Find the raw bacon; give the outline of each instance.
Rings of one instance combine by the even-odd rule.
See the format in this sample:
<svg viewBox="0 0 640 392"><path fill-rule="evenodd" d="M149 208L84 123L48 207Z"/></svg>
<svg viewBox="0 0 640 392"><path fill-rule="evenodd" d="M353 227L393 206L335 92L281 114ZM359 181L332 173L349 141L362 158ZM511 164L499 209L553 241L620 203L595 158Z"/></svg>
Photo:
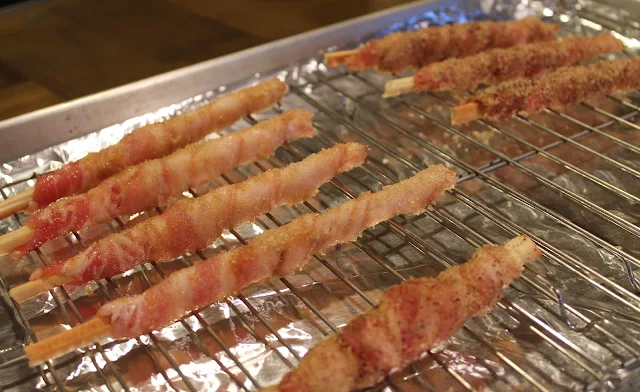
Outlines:
<svg viewBox="0 0 640 392"><path fill-rule="evenodd" d="M287 276L301 267L312 254L325 252L330 246L356 239L366 229L399 214L417 213L425 209L447 190L454 187L458 177L451 171L438 164L429 168L402 182L388 186L375 193L367 193L321 214L306 214L281 227L267 231L254 239L246 246L229 251L191 267L180 270L140 295L111 301L100 308L96 316L110 320L113 335L121 337L136 336L165 326L192 311L240 291L251 283L277 276Z"/></svg>
<svg viewBox="0 0 640 392"><path fill-rule="evenodd" d="M28 208L32 212L47 205L60 198L85 191L97 185L104 180L130 166L152 159L161 157L198 140L210 133L230 126L243 116L263 110L277 103L286 94L287 86L282 82L275 79L224 96L206 105L163 122L148 125L136 130L125 136L116 144L98 152L90 154L80 160L69 164L53 172L41 176L36 183L32 201Z"/></svg>
<svg viewBox="0 0 640 392"><path fill-rule="evenodd" d="M51 265L34 271L29 280L51 277L65 277L78 283L116 275L148 261L166 261L205 247L215 240L224 230L249 221L279 205L298 203L315 195L317 188L338 173L347 171L362 164L366 157L366 147L355 143L337 145L283 168L269 170L240 183L217 188L198 198L181 200L163 213L121 232L110 235L93 244L77 255L61 263Z"/></svg>
<svg viewBox="0 0 640 392"><path fill-rule="evenodd" d="M478 249L471 259L463 265L450 268L443 272L435 279L421 278L408 280L387 290L382 296L379 306L356 318L337 334L320 342L305 355L295 369L285 376L278 385L264 390L285 392L296 391L304 392L323 391L330 385L332 391L344 392L371 386L382 380L384 376L409 364L430 348L452 336L471 317L482 314L492 308L502 295L504 290L512 281L520 276L525 264L539 258L540 252L532 241L526 237L520 236L509 241L503 246L485 246Z"/></svg>
<svg viewBox="0 0 640 392"><path fill-rule="evenodd" d="M211 180L234 167L268 157L284 142L312 136L313 130L311 121L313 114L306 110L293 110L244 130L199 144L188 146L165 157L145 162L127 169L111 177L85 193L61 199L40 210L25 222L25 226L34 231L30 241L14 251L11 256L17 259L49 240L116 218L147 210L164 204L171 198L178 196L188 189Z"/></svg>

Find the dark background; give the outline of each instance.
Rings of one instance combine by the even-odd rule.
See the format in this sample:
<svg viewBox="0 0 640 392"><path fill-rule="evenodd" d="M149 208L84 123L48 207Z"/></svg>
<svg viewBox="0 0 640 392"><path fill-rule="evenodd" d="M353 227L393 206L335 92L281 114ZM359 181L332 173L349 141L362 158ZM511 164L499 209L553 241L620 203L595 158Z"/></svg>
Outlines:
<svg viewBox="0 0 640 392"><path fill-rule="evenodd" d="M218 1L212 0L34 0L28 1L0 0L0 26L0 120L209 59L274 40L404 3L409 0L245 0Z"/></svg>

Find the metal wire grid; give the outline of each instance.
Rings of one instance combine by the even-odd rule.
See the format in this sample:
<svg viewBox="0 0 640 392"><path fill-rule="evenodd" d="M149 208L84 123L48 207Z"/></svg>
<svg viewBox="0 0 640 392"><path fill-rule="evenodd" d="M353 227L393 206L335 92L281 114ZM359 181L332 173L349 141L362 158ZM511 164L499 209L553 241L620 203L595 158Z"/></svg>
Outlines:
<svg viewBox="0 0 640 392"><path fill-rule="evenodd" d="M494 159L484 165L475 167L412 132L384 111L374 111L366 105L367 95L353 96L340 87L340 79L353 78L375 90L380 87L366 74L337 72L329 75L308 75L319 78L292 86L288 100L305 103L349 131L348 136L365 142L411 172L425 167L398 152L400 143L411 143L434 159L444 161L462 172L461 184L476 180L505 194L513 201L530 207L618 257L628 271L628 284L611 279L527 228L510 219L495 205L488 203L459 187L450 193L451 198L502 231L502 237L525 232L540 245L545 256L540 263L552 263L564 269L612 300L624 304L634 315L640 313L640 303L633 289L639 288L633 270L640 262L632 252L594 234L558 212L515 190L489 174L510 167L527 174L546 187L556 191L630 235L638 237L638 227L623 217L612 214L579 194L561 187L525 166L525 162L538 154L561 164L574 173L629 201L636 201L637 197L553 154L553 150L568 144L602 159L637 179L640 175L633 167L583 145L578 141L589 135L597 134L637 154L638 147L605 132L609 127L622 124L639 130L631 120L638 110L632 102L617 100L631 112L621 116L593 106L585 106L610 120L596 126L588 125L569 115L549 110L549 114L574 123L585 130L567 137L532 119L518 118L521 122L559 138L558 142L539 147L491 124L491 129L528 147L529 151L517 157L510 157L440 120L420 106L406 99L397 100L407 109L492 155ZM488 376L484 383L499 389L524 384L525 389L554 390L558 379L574 381L572 385L591 386L606 385L635 367L640 348L638 340L602 313L569 304L559 283L529 266L523 277L488 317L517 337L534 336L537 347L531 347L554 363L559 375L550 376L535 363L489 341L481 328L470 322L459 335L479 346L485 355L476 356L477 364ZM412 276L412 271L399 268L390 259L403 256L407 248L420 256L420 263L436 270L456 264L461 258L453 257L433 240L442 232L452 233L473 248L496 240L493 230L479 231L471 219L461 218L440 202L437 207L421 216L395 218L368 232L353 245L390 276L389 285ZM186 330L192 344L219 366L239 388L248 390L261 385L253 372L245 366L224 339L199 311L179 323ZM300 356L296 349L246 296L240 295L224 302L247 333L278 357L286 367L293 367ZM432 375L442 371L458 389L473 390L479 386L463 372L459 371L446 351L428 352L426 357L402 372L387 379L385 385L392 390L436 389ZM41 378L44 385L64 390L64 380L59 369L81 357L92 361L103 386L109 390L130 390L126 377L105 353L116 343L88 348L85 354L73 355L61 361L40 366L34 376ZM331 188L323 187L322 193L328 200L340 195L351 198L364 190L399 181L399 175L373 156L360 170L365 176L343 175L332 181ZM137 345L150 359L156 371L172 389L199 390L192 379L184 373L165 342L152 334L137 339ZM309 86L328 88L355 110L366 111L398 135L397 143L384 142L370 129L360 128L352 116L337 112L307 92ZM320 334L335 332L339 326L308 297L306 287L298 287L288 278L268 284L282 301L287 304L292 297L302 305ZM358 302L355 313L375 305L375 299L363 289L362 276L348 274L338 265L322 257L315 257ZM284 148L287 158L297 160L321 147L343 141L344 135L318 124L319 135L312 141L303 141ZM65 289L55 289L51 293L68 326L84 321L80 311ZM105 300L123 294L118 283L108 279L98 283L97 288ZM139 271L148 286L167 275L162 266L152 265ZM230 230L233 240L222 237L220 250L247 241L237 230ZM275 214L268 214L255 223L265 229L285 223ZM251 165L256 172L283 165L288 159L272 159ZM21 309L14 304L12 309L33 340L37 339ZM545 311L543 315L532 311L520 301L523 294ZM611 355L604 360L591 354L591 344L605 349ZM290 209L298 214L319 209L310 202ZM76 234L66 239L72 247L83 248L83 238ZM2 386L9 389L31 382L30 378ZM34 253L42 265L49 262L41 250ZM234 175L224 175L222 183L238 182ZM2 278L0 282L5 300L9 284ZM126 226L121 220L116 220L114 231ZM432 231L425 231L425 221L431 222ZM190 258L180 258L180 263L191 264ZM3 197L7 197L8 185L2 189ZM204 337L215 343L212 349ZM572 373L571 366L581 370ZM252 124L256 118L246 118ZM194 317L200 327L194 327Z"/></svg>

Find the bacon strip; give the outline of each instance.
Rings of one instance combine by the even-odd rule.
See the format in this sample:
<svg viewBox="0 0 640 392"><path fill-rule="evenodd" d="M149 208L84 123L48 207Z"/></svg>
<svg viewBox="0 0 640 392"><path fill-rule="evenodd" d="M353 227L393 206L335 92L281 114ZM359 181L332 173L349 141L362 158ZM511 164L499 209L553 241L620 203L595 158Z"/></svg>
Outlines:
<svg viewBox="0 0 640 392"><path fill-rule="evenodd" d="M313 130L311 121L313 114L306 110L293 110L244 130L196 145L191 145L163 158L148 161L126 169L106 180L86 193L72 196L58 200L38 212L24 223L27 230L33 230L31 239L12 253L12 257L17 259L49 240L65 235L70 232L83 230L97 224L109 221L115 217L128 215L165 204L169 199L180 195L183 191L211 180L234 167L268 157L284 142L312 136Z"/></svg>
<svg viewBox="0 0 640 392"><path fill-rule="evenodd" d="M577 36L554 42L539 42L514 46L509 48L492 49L472 56L461 58L454 58L429 65L418 70L411 80L410 91L474 90L481 84L491 85L519 77L532 78L564 66L576 65L605 53L618 52L624 50L624 43L609 34L603 34L593 37ZM396 86L402 84L405 78L389 81L385 87L385 96L399 95L392 93Z"/></svg>
<svg viewBox="0 0 640 392"><path fill-rule="evenodd" d="M217 188L198 198L181 200L162 214L149 219L131 228L111 235L93 244L77 255L61 263L51 265L34 271L29 280L50 277L62 277L79 282L85 282L115 275L148 261L168 261L186 253L192 253L209 245L226 229L250 221L277 206L297 203L315 195L318 187L331 179L335 174L349 170L362 164L366 158L366 147L355 143L348 143L334 146L284 168L268 170L241 183Z"/></svg>
<svg viewBox="0 0 640 392"><path fill-rule="evenodd" d="M478 92L460 105L452 109L452 124L459 124L467 122L477 118L485 118L495 120L503 120L520 111L531 114L539 111L546 107L560 107L596 96L640 89L640 58L636 57L629 59L623 59L608 61L601 61L587 67L583 66L566 67L545 75L536 80L520 79L505 82Z"/></svg>
<svg viewBox="0 0 640 392"><path fill-rule="evenodd" d="M542 22L540 19L530 17L519 21L498 22L486 21L427 28L415 31L394 33L383 38L370 41L362 48L355 51L328 53L325 57L326 66L344 65L355 70L363 70L373 68L383 72L399 73L407 69L416 69L431 63L441 61L450 58L463 57L475 54L491 48L503 48L525 43L554 40L560 26Z"/></svg>
<svg viewBox="0 0 640 392"><path fill-rule="evenodd" d="M150 159L159 158L196 141L214 131L221 130L231 125L243 116L263 110L277 103L284 95L287 89L285 84L278 80L272 80L224 96L202 107L160 123L151 124L136 130L125 136L116 144L98 152L90 154L78 161L70 163L60 169L40 177L36 183L32 202L28 209L34 211L47 205L60 198L85 191L97 185L102 181L128 167Z"/></svg>
<svg viewBox="0 0 640 392"><path fill-rule="evenodd" d="M136 336L162 327L182 317L189 312L222 299L241 290L250 284L274 276L287 276L302 266L312 254L324 252L333 245L354 240L367 228L399 214L417 213L432 203L447 190L454 187L458 177L451 171L440 165L431 167L400 183L388 186L376 193L368 193L321 214L306 214L281 227L270 230L255 238L246 246L229 251L188 268L182 269L140 295L111 301L100 308L96 316L110 319L114 336Z"/></svg>
<svg viewBox="0 0 640 392"><path fill-rule="evenodd" d="M471 317L482 314L491 309L503 294L503 290L515 279L519 277L525 264L539 258L540 252L533 242L525 236L519 236L509 241L503 246L486 246L479 248L467 263L445 270L435 279L421 278L408 280L387 290L382 296L379 306L356 318L337 334L320 342L303 357L297 368L285 376L278 386L265 389L271 391L325 391L328 384L332 391L344 392L371 386L380 381L386 375L409 364L419 358L422 353L449 338Z"/></svg>

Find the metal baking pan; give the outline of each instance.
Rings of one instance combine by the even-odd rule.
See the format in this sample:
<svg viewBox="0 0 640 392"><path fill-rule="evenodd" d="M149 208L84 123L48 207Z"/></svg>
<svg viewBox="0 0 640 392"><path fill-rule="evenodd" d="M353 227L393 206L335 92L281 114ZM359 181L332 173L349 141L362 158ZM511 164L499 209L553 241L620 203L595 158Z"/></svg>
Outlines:
<svg viewBox="0 0 640 392"><path fill-rule="evenodd" d="M183 101L216 86L232 85L255 75L284 67L293 62L312 55L331 46L355 40L366 34L406 20L444 3L440 1L427 1L396 7L273 42L169 72L109 90L39 110L0 122L0 158L4 163L123 121ZM447 1L446 3L458 7L465 2ZM472 10L478 5L470 3L461 8Z"/></svg>
<svg viewBox="0 0 640 392"><path fill-rule="evenodd" d="M598 2L508 1L422 2L381 12L185 68L0 123L0 192L4 198L33 185L33 177L110 144L132 129L196 107L224 92L276 75L287 81L291 90L277 108L241 120L228 133L292 108L304 107L314 111L317 136L278 150L274 157L239 168L215 181L216 185L240 181L267 168L281 166L337 142L356 141L370 145L368 164L323 187L317 197L299 206L278 209L252 223L230 231L198 255L189 255L168 263L151 264L81 290L67 285L17 305L6 295L9 288L25 281L33 268L67 257L96 239L161 211L152 211L118 220L50 243L18 262L0 257L0 390L252 390L275 382L317 342L375 304L379 294L405 277L434 276L448 266L465 261L476 246L503 241L519 233L530 235L543 250L543 258L530 266L492 311L467 323L460 332L372 390L412 391L517 390L635 390L640 352L640 284L635 273L640 264L639 196L640 192L640 100L637 93L595 99L579 105L497 123L481 122L458 128L449 125L448 108L465 94L413 94L383 101L379 91L390 75L325 68L319 51L357 46L365 40L397 30L487 18L506 19L537 15L562 25L561 34L595 34L612 28L627 43L627 56L636 54L640 29L628 11ZM400 180L433 163L444 163L461 175L457 188L422 215L398 217L366 232L362 238L314 260L294 276L257 285L150 335L123 341L105 341L30 370L24 357L23 346L89 319L107 298L138 293L177 269L224 250L309 211L335 206L350 196ZM0 221L0 234L18 228L26 218L21 214Z"/></svg>

